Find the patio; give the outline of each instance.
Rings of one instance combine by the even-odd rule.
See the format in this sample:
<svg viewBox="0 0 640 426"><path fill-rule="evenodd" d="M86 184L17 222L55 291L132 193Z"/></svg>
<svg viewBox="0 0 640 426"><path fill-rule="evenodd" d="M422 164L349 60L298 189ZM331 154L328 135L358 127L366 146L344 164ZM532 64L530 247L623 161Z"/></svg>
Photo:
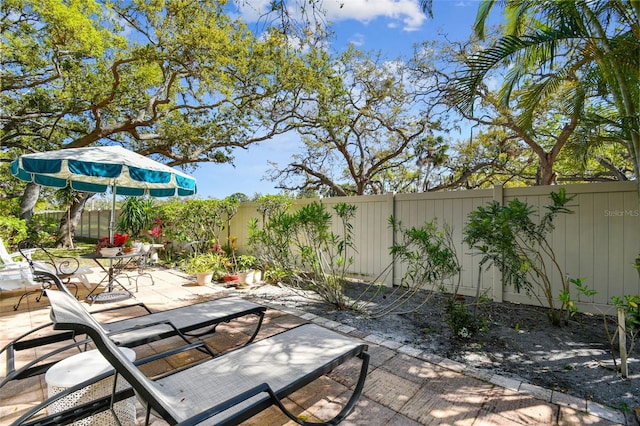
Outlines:
<svg viewBox="0 0 640 426"><path fill-rule="evenodd" d="M303 312L291 310L259 300L252 300L268 307L266 318L257 339L261 339L302 323L310 321L366 341L372 358L364 392L354 411L343 424L384 425L458 424L474 425L567 424L629 425L638 424L630 416L589 401L484 372L372 335L364 335L358 330ZM142 302L155 311L168 309L227 295L231 293L243 295L242 291L230 290L218 285L196 286L193 279L176 270L153 268L154 286L150 279L140 278L136 299L119 303ZM307 421L321 421L335 415L350 394L358 367L356 363L344 365L292 395L284 402L287 407ZM34 294L24 301L17 312L11 308L21 293L3 293L0 297L0 346L32 328L49 321L47 300L36 303ZM0 389L0 418L5 425L13 421L25 411L45 398L48 386L42 376L11 382ZM206 342L216 351L228 349L244 342L255 320L251 318L222 325ZM293 424L274 407L243 423L249 425L272 425ZM154 365L153 374L195 361L198 355L188 353L160 365ZM162 350L163 346L171 344L170 340L134 348L138 358ZM98 317L101 321L143 313L134 309ZM92 282L99 282L100 276L97 266L89 277ZM142 425L144 412L139 405L137 423ZM84 296L89 290L80 284L80 295ZM104 304L93 304L89 310L104 308ZM29 351L22 351L19 359L25 361ZM152 425L165 424L161 419L152 419ZM0 361L4 377L5 358Z"/></svg>

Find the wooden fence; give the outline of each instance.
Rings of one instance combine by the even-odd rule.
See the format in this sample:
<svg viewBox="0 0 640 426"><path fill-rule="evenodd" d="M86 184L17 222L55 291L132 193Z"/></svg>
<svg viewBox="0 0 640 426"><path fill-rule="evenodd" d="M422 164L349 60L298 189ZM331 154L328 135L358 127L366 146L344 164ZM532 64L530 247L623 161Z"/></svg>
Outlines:
<svg viewBox="0 0 640 426"><path fill-rule="evenodd" d="M454 243L462 265L460 294L475 296L479 282L480 290L496 301L506 301L536 305L537 300L504 285L500 273L493 269L479 272L479 259L463 242L463 232L467 216L471 211L494 200L504 204L516 198L535 206L539 212L544 212L544 206L550 203L549 193L558 190L558 186L511 188L497 186L492 189L427 193L325 198L320 200L332 212L331 206L343 202L356 205L357 209L353 224L356 250L350 272L353 276L365 280L378 280L388 286L399 284L406 267L401 264L392 265L389 250L395 239L388 220L392 215L406 227L419 226L435 219L440 227L447 225L452 228ZM581 310L595 312L607 309L612 296L635 295L640 294L640 274L631 266L640 251L640 215L637 191L634 182L564 185L568 195L576 195L571 204L574 214L560 215L555 223L556 227L551 236L551 244L565 273L574 278L583 278L589 287L598 293L589 298L575 296ZM238 237L239 252L247 252L249 218L259 217L256 202L242 203L231 223L231 235ZM86 211L75 235L97 238L108 234L109 212ZM551 277L554 284L553 294L558 295L561 288L561 278L554 272ZM318 200L298 200L298 206ZM339 225L334 221L334 232L340 232ZM382 274L389 267L389 274Z"/></svg>

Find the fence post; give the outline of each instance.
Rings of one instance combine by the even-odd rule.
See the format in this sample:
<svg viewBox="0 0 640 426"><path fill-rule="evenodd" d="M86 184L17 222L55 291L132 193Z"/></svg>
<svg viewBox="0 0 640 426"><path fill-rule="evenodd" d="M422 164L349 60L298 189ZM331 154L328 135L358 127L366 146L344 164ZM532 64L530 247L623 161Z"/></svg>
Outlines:
<svg viewBox="0 0 640 426"><path fill-rule="evenodd" d="M392 264L391 271L391 287L394 287L396 284L396 259L392 254L391 260ZM390 208L392 216L396 219L396 195L395 191L391 193L390 200L391 205ZM396 240L396 233L393 227L388 227L392 235L391 236L392 246L395 246ZM382 255L381 258L385 258ZM380 249L382 250L382 246Z"/></svg>
<svg viewBox="0 0 640 426"><path fill-rule="evenodd" d="M627 336L625 311L622 307L618 307L617 312L618 329L619 343L619 350L621 362L621 374L623 378L628 378L628 366L627 353L626 334Z"/></svg>
<svg viewBox="0 0 640 426"><path fill-rule="evenodd" d="M504 283L502 274L497 267L493 266L492 289L493 301L498 302L503 302ZM502 184L495 184L493 190L493 200L497 202L501 205L505 204L504 203L504 192Z"/></svg>

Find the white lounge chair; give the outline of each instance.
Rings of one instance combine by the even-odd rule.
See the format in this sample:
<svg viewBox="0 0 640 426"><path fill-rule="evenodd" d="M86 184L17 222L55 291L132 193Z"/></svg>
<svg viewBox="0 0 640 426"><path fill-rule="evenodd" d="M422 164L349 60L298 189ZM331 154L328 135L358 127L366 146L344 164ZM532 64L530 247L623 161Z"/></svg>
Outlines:
<svg viewBox="0 0 640 426"><path fill-rule="evenodd" d="M41 290L40 284L34 281L32 275L31 268L27 260L15 260L15 258L22 258L22 254L18 252L9 253L2 239L0 237L0 260L3 262L0 266L0 292L5 291L25 290L17 304L14 305L14 310L17 310L22 300L30 294L35 293Z"/></svg>

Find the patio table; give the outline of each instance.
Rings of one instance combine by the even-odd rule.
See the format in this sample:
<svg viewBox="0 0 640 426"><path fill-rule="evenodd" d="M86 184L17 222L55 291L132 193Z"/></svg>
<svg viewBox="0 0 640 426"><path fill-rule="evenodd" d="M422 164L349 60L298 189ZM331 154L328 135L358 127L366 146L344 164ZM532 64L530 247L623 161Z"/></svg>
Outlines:
<svg viewBox="0 0 640 426"><path fill-rule="evenodd" d="M133 253L119 253L113 256L105 256L99 253L82 254L80 257L94 260L100 267L105 274L101 281L92 289L87 298L91 303L96 302L110 302L127 299L134 296L117 278L117 276L123 274L123 270L133 261L139 261L141 257L145 257L145 253L139 252ZM93 293L106 281L105 291L98 294ZM125 291L114 291L115 284L121 287Z"/></svg>

